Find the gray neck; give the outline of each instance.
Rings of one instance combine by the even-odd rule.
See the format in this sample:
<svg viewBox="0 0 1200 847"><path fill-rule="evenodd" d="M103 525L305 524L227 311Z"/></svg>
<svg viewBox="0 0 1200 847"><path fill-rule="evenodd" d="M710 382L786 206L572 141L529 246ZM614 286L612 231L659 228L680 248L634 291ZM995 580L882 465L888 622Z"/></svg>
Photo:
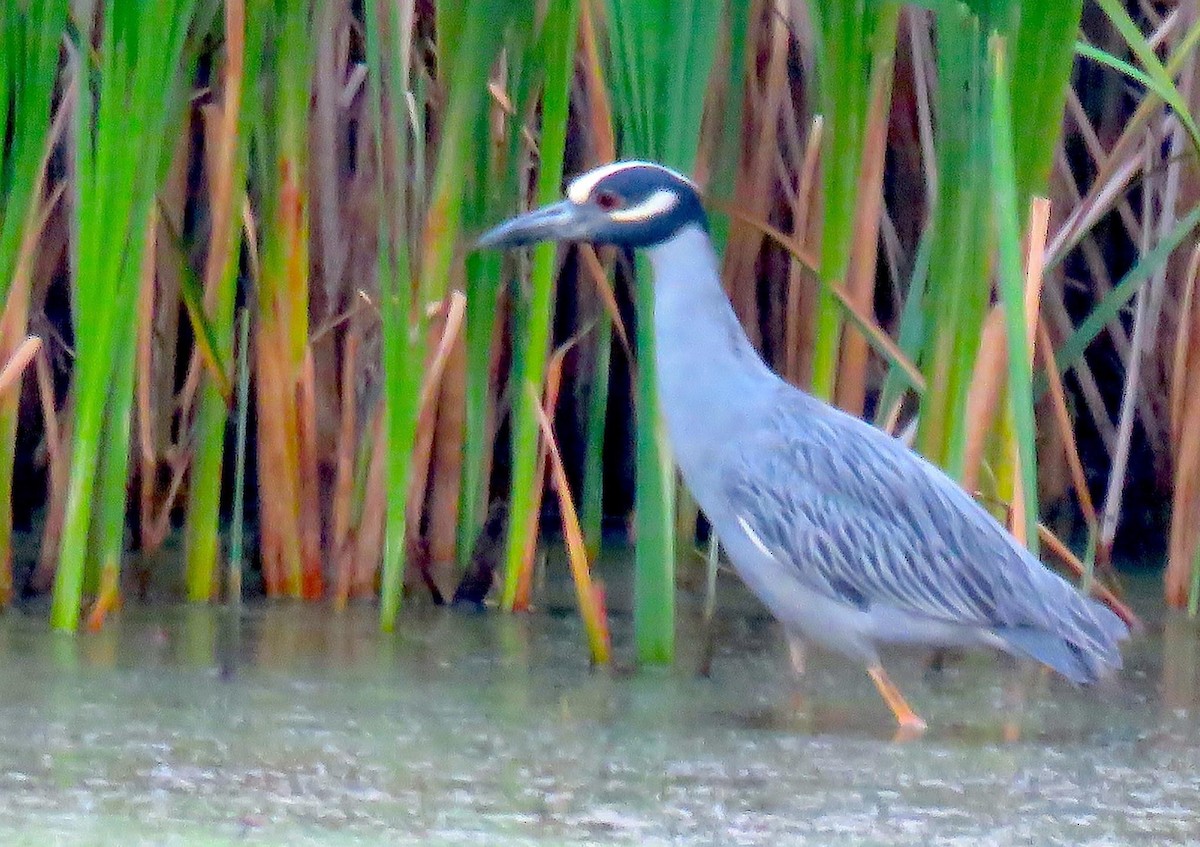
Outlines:
<svg viewBox="0 0 1200 847"><path fill-rule="evenodd" d="M722 287L716 257L707 234L697 226L688 225L670 239L646 250L653 268L655 292L655 345L661 402L674 455L693 491L708 489L696 480L715 466L717 454L769 398L778 382L747 338Z"/></svg>

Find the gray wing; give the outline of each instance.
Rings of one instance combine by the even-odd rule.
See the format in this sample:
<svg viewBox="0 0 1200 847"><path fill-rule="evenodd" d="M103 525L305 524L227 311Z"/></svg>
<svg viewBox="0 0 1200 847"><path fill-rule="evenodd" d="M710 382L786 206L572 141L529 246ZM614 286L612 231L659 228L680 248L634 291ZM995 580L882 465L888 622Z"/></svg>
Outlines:
<svg viewBox="0 0 1200 847"><path fill-rule="evenodd" d="M961 487L887 434L791 389L781 389L776 407L732 453L722 469L727 503L770 549L795 565L798 577L812 590L865 608L880 603L934 619L986 627L1037 626L1060 632L1070 611L1053 607L1057 600L1079 601L1073 589L1026 553Z"/></svg>

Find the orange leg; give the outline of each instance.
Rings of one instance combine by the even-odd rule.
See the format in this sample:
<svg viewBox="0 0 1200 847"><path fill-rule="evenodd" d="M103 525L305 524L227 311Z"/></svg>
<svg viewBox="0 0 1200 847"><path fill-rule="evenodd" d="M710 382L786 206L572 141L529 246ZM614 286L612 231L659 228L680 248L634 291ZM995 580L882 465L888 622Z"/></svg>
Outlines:
<svg viewBox="0 0 1200 847"><path fill-rule="evenodd" d="M892 711L900 728L907 731L922 733L926 728L926 724L909 706L896 686L892 683L881 665L875 665L867 669L870 676L882 697Z"/></svg>

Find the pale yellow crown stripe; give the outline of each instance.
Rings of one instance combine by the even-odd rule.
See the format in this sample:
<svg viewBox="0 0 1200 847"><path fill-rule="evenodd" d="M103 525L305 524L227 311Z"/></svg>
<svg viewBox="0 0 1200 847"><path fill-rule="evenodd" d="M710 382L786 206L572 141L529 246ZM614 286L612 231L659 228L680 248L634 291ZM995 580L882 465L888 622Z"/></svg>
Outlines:
<svg viewBox="0 0 1200 847"><path fill-rule="evenodd" d="M638 160L628 160L615 162L600 166L577 177L569 183L567 190L567 196L574 204L581 205L586 203L595 187L600 181L613 174L629 167L644 166L659 168L667 171L695 188L691 180L679 173L656 163Z"/></svg>

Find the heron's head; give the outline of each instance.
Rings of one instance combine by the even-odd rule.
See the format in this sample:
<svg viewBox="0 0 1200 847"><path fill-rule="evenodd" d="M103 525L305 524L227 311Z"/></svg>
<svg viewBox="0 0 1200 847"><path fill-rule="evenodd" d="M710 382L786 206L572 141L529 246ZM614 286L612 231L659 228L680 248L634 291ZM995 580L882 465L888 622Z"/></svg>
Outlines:
<svg viewBox="0 0 1200 847"><path fill-rule="evenodd" d="M640 248L653 246L667 240L690 223L707 229L707 221L695 184L681 174L657 164L638 161L625 161L600 166L575 178L568 186L566 199L515 217L487 232L478 241L478 247L506 247L527 245L543 241L584 241Z"/></svg>

